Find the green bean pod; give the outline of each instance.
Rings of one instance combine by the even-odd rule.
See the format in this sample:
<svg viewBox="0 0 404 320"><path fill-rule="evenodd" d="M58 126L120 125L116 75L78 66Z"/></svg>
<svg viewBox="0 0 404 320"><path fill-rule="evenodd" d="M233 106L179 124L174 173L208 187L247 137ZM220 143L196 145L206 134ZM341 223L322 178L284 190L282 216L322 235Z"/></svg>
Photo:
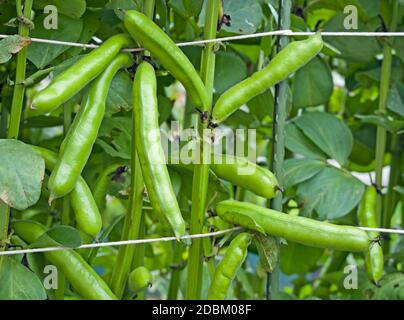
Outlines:
<svg viewBox="0 0 404 320"><path fill-rule="evenodd" d="M369 238L366 232L360 229L353 227L336 225L299 216L293 216L252 204L240 202L232 200L226 200L217 204L216 209L217 214L223 219L227 221L259 232L265 234L269 234L309 246L323 248L354 252L362 252L369 248Z"/></svg>
<svg viewBox="0 0 404 320"><path fill-rule="evenodd" d="M106 101L110 85L114 76L121 68L128 67L133 63L130 54L121 53L113 60L105 70L91 85L86 101L75 118L61 146L58 161L49 179L48 186L51 194L50 198L50 202L54 199L61 197L69 193L73 189L87 162L91 154L93 146L97 138L98 132L104 117Z"/></svg>
<svg viewBox="0 0 404 320"><path fill-rule="evenodd" d="M210 286L208 294L208 300L223 300L226 298L228 290L239 269L242 265L246 258L248 252L248 248L250 244L252 239L252 235L248 233L241 233L234 238L231 242L223 258L216 268L213 279Z"/></svg>
<svg viewBox="0 0 404 320"><path fill-rule="evenodd" d="M153 57L155 57L175 78L181 82L186 89L191 101L203 111L207 110L209 106L209 101L206 89L198 73L193 65L182 51L176 45L164 31L156 24L144 14L134 10L130 10L125 13L124 23L127 29L134 39L143 47L150 51Z"/></svg>
<svg viewBox="0 0 404 320"><path fill-rule="evenodd" d="M152 280L153 278L151 272L145 267L142 266L135 269L131 272L129 276L128 283L129 288L132 292L136 292L144 290L151 286Z"/></svg>
<svg viewBox="0 0 404 320"><path fill-rule="evenodd" d="M36 110L42 113L46 113L50 112L74 96L90 82L105 70L121 49L130 45L133 41L127 34L118 34L108 39L98 48L94 50L82 58L73 65L53 79L48 87L36 94L33 98L31 108Z"/></svg>
<svg viewBox="0 0 404 320"><path fill-rule="evenodd" d="M72 250L63 250L59 251L53 251L45 252L44 254L47 260L48 260L57 267L59 271L63 273L72 285L73 287L83 298L91 300L116 300L117 298L106 284L96 272L86 262L78 253ZM34 221L17 221L13 223L13 228L16 234L26 242L30 244L34 242L47 231L46 227Z"/></svg>
<svg viewBox="0 0 404 320"><path fill-rule="evenodd" d="M134 83L134 119L135 141L145 183L152 206L158 213L167 219L177 238L184 235L186 226L179 207L170 179L162 146L158 118L158 108L156 91L157 89L156 76L153 68L148 62L142 62L139 66L136 73Z"/></svg>
<svg viewBox="0 0 404 320"><path fill-rule="evenodd" d="M383 249L377 240L380 235L378 232L370 232L369 235L371 238L375 240L368 249L367 253L365 255L365 266L368 276L370 280L377 284L383 275L384 267L384 262ZM376 203L377 193L376 188L372 187L367 187L363 198L358 208L358 218L359 224L363 227L374 228L378 228L376 213Z"/></svg>
<svg viewBox="0 0 404 320"><path fill-rule="evenodd" d="M96 203L89 187L84 179L80 175L74 188L70 194L71 199L71 203L75 216L76 223L80 230L94 237L102 230L102 218ZM49 150L36 146L32 146L34 151L44 158L46 168L51 171L53 170L57 162L57 154Z"/></svg>
<svg viewBox="0 0 404 320"><path fill-rule="evenodd" d="M322 50L323 42L320 34L317 34L305 40L292 42L275 56L265 68L255 73L250 77L232 87L222 94L216 103L213 110L212 117L212 123L217 124L222 122L229 116L242 106L255 97L263 93L274 85L284 80L306 64L311 60Z"/></svg>
<svg viewBox="0 0 404 320"><path fill-rule="evenodd" d="M225 155L221 161L216 161L214 156L212 159L211 170L220 178L228 181L235 185L251 191L258 195L268 199L274 198L280 189L278 181L272 172L251 162L244 158L229 155Z"/></svg>

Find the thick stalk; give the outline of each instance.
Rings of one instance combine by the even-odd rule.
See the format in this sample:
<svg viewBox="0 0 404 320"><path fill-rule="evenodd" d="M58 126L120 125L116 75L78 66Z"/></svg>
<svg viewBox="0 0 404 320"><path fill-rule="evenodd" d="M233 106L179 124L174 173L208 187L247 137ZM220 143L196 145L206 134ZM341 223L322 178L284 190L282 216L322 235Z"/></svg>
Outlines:
<svg viewBox="0 0 404 320"><path fill-rule="evenodd" d="M10 121L8 133L8 138L13 139L18 139L23 104L24 96L25 89L22 83L25 79L26 71L26 63L27 49L25 46L17 55L17 60L16 75L15 84L11 109L10 116ZM25 18L30 19L31 15L33 0L26 0L25 2L23 14ZM20 23L19 28L19 35L23 37L29 37L29 28L22 23ZM21 7L17 5L17 14L21 12Z"/></svg>
<svg viewBox="0 0 404 320"><path fill-rule="evenodd" d="M142 211L144 188L144 183L141 168L136 149L134 123L135 125L134 112L133 114L133 120L131 154L131 189L129 211L125 217L123 231L121 239L124 240L132 240L139 239L144 229L144 224L142 215ZM135 246L121 246L119 249L115 265L112 273L111 284L111 288L118 298L122 298L124 293L128 276L131 271L136 249L140 249ZM154 14L155 0L144 0L143 12L152 19ZM140 259L139 254L136 259Z"/></svg>
<svg viewBox="0 0 404 320"><path fill-rule="evenodd" d="M386 39L383 48L383 60L381 70L381 75L379 93L379 102L378 113L382 115L386 114L387 106L387 102L391 77L392 55L392 49L389 42ZM378 190L382 190L383 172L383 161L386 148L386 141L387 135L386 131L383 127L379 126L377 130L376 153L375 157L376 161L376 186ZM392 18L389 31L394 32L396 29L399 10L399 1L392 1ZM379 224L383 223L382 211L383 203L383 197L379 192L376 202L376 213Z"/></svg>
<svg viewBox="0 0 404 320"><path fill-rule="evenodd" d="M283 186L283 166L285 154L285 127L287 115L287 104L288 84L288 80L285 80L276 87L275 94L275 102L273 120L273 142L272 161L268 161L273 165L272 169L281 186ZM278 23L280 29L289 30L291 25L291 0L279 0L280 17ZM280 274L279 261L270 278L270 293L267 291L267 298L276 299L279 289ZM282 202L283 198L281 193L279 193L272 202L272 208L279 211L283 210ZM285 36L280 38L278 47L278 51L282 50L289 42L289 38Z"/></svg>
<svg viewBox="0 0 404 320"><path fill-rule="evenodd" d="M392 159L391 161L389 181L388 190L387 194L385 198L382 227L389 229L391 226L391 222L397 202L397 195L394 189L398 184L400 176L400 167L401 153L398 136L395 134L392 135L391 146ZM385 254L389 253L390 245L390 241L385 241L383 247Z"/></svg>
<svg viewBox="0 0 404 320"><path fill-rule="evenodd" d="M20 83L25 79L26 65L26 48L23 48L17 55L17 65L15 85L11 110L10 125L8 131L8 138L18 138L24 94L24 88ZM10 208L0 200L0 244L8 240L8 228L10 216ZM26 18L30 18L33 0L26 0L23 13ZM19 29L19 35L25 37L29 35L29 29L20 22ZM21 1L17 2L17 15L22 15ZM0 247L0 252L5 249L4 243Z"/></svg>
<svg viewBox="0 0 404 320"><path fill-rule="evenodd" d="M210 148L205 146L206 142L202 140L200 147L201 164L195 166L193 179L192 202L190 232L192 234L198 234L202 232L205 218L207 189L208 190L209 171L210 165L203 163L207 153ZM186 298L192 300L196 300L200 299L201 293L203 261L202 239L193 239L189 252L188 272ZM201 65L201 77L206 87L210 101L210 107L208 111L210 113L211 109L213 94L215 67L215 52L214 43L206 44L202 54ZM206 39L212 39L216 38L218 18L219 0L208 0L207 5L204 34ZM207 123L199 122L198 127L200 136L203 137L203 129L207 127Z"/></svg>
<svg viewBox="0 0 404 320"><path fill-rule="evenodd" d="M391 75L392 52L390 46L386 43L384 46L383 53L384 59L382 64L382 68L380 85L380 89L379 108L378 107L379 114L385 114L386 110L387 100ZM377 129L376 156L376 185L378 190L382 190L383 186L382 184L383 178L383 161L386 148L386 140L387 136L386 129L380 126ZM381 194L378 194L376 204L376 212L379 222L382 222L382 206L383 198Z"/></svg>
<svg viewBox="0 0 404 320"><path fill-rule="evenodd" d="M184 245L180 243L176 242L178 243L175 243L175 249L172 269L170 282L168 292L167 299L170 300L177 300L178 293L180 284L180 279L182 268L182 262L183 264L182 256L184 249Z"/></svg>

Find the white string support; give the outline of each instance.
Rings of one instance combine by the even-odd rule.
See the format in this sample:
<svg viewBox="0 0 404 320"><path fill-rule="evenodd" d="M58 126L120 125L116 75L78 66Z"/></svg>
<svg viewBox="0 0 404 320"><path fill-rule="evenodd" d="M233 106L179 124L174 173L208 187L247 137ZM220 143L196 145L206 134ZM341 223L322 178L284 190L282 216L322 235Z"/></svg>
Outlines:
<svg viewBox="0 0 404 320"><path fill-rule="evenodd" d="M133 245L140 244L161 242L178 241L177 237L164 237L162 238L153 238L147 239L131 240L111 242L106 242L87 244L82 245L76 248L56 247L26 249L7 251L0 251L0 256L23 254L39 253L55 251L86 249L105 247L116 246ZM242 230L242 227L236 227L228 229L209 233L181 236L179 239L182 240L200 238L204 238L218 236ZM369 232L375 232L395 234L404 235L404 230L394 229L373 228L359 227L357 228Z"/></svg>
<svg viewBox="0 0 404 320"><path fill-rule="evenodd" d="M86 244L80 246L76 248L56 247L41 248L27 249L7 251L1 251L0 256L5 255L12 255L34 253L48 252L55 251L70 250L85 249L105 247L131 245L151 243L175 241L182 240L200 238L204 238L218 236L230 233L237 231L242 230L241 226L215 232L200 234L189 235L183 236L178 239L175 237L171 237L155 238L145 239L131 240L111 242L105 242Z"/></svg>
<svg viewBox="0 0 404 320"><path fill-rule="evenodd" d="M291 30L278 30L267 32L257 33L241 35L225 37L213 39L199 40L194 41L177 43L177 47L197 46L212 43L217 43L248 39L265 37L270 36L288 36L292 37L297 36L308 36L316 34L316 32L295 32ZM320 32L323 37L404 37L404 32ZM32 42L41 43L79 47L90 49L98 48L101 45L93 44L88 44L55 40L39 38L29 38ZM133 48L131 49L123 49L123 51L130 52L139 52L144 51L144 48ZM0 39L10 37L11 35L0 34Z"/></svg>

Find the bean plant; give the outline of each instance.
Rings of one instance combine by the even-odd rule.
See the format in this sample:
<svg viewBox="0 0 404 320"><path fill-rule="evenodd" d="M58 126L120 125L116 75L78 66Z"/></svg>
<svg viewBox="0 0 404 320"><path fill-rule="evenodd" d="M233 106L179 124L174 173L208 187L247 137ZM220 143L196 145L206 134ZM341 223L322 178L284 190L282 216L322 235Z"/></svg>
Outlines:
<svg viewBox="0 0 404 320"><path fill-rule="evenodd" d="M5 300L263 300L337 300L404 299L404 40L404 2L400 0L348 1L304 0L54 0L0 0L0 299Z"/></svg>

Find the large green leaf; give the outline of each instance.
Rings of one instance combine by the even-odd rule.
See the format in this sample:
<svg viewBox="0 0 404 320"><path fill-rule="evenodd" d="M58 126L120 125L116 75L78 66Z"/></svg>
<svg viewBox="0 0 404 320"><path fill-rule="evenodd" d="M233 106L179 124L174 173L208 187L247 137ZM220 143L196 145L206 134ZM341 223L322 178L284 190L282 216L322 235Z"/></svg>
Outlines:
<svg viewBox="0 0 404 320"><path fill-rule="evenodd" d="M54 5L57 9L59 14L63 14L71 18L76 19L80 18L84 13L86 9L86 1L84 0L71 0L67 1L63 0L35 0L34 3L34 7L42 9L46 6L50 5Z"/></svg>
<svg viewBox="0 0 404 320"><path fill-rule="evenodd" d="M341 58L357 62L365 62L373 60L381 50L376 39L373 37L364 37L360 38L356 37L332 37L327 39L327 41L341 52ZM344 21L346 17L343 12L339 12L325 24L324 29L326 31L341 32L345 32L347 31L344 26ZM374 31L371 26L359 19L359 28L354 32L367 32Z"/></svg>
<svg viewBox="0 0 404 320"><path fill-rule="evenodd" d="M302 116L295 119L294 122L298 128L302 130L305 135L319 148L331 158L336 160L339 164L344 165L352 151L353 145L353 137L351 132L347 125L341 120L330 114L322 112L305 112Z"/></svg>
<svg viewBox="0 0 404 320"><path fill-rule="evenodd" d="M113 79L109 90L106 102L106 114L113 114L122 111L127 111L132 109L133 102L132 85L132 81L129 76L125 71L120 71Z"/></svg>
<svg viewBox="0 0 404 320"><path fill-rule="evenodd" d="M215 80L215 91L218 93L222 93L226 90L238 83L247 77L247 70L245 62L241 58L235 54L231 52L222 52L217 55L216 59Z"/></svg>
<svg viewBox="0 0 404 320"><path fill-rule="evenodd" d="M308 158L321 159L327 159L326 155L311 142L295 124L289 123L286 127L285 133L286 137L285 142L286 148L295 153L304 156Z"/></svg>
<svg viewBox="0 0 404 320"><path fill-rule="evenodd" d="M248 34L256 32L260 26L263 18L262 9L259 3L255 0L234 0L230 1L224 1L224 13L231 16L231 26L222 26L224 31L239 34ZM199 23L200 27L205 25L205 13L207 1L205 1L205 5L200 15Z"/></svg>
<svg viewBox="0 0 404 320"><path fill-rule="evenodd" d="M31 271L27 268L16 261L16 260L9 257L2 257L0 267L0 300L44 300L47 298L45 290L39 278Z"/></svg>
<svg viewBox="0 0 404 320"><path fill-rule="evenodd" d="M295 185L303 182L311 178L320 172L326 165L325 161L313 159L299 158L301 159L289 159L284 162L284 188L287 189Z"/></svg>
<svg viewBox="0 0 404 320"><path fill-rule="evenodd" d="M326 167L319 173L309 180L299 185L297 192L300 201L303 207L303 215L309 215L314 208L322 220L328 219L330 220L340 218L344 216L357 206L362 197L365 187L363 184L349 173L333 167Z"/></svg>
<svg viewBox="0 0 404 320"><path fill-rule="evenodd" d="M50 30L44 28L43 23L42 25L43 16L38 16L35 20L36 29L31 34L32 37L71 42L76 42L79 40L83 26L83 20L75 20L59 14L58 19L58 28ZM41 69L46 66L62 53L69 49L69 46L39 43L36 42L31 44L28 48L27 53L27 57L37 68Z"/></svg>
<svg viewBox="0 0 404 320"><path fill-rule="evenodd" d="M48 230L42 235L34 242L29 246L33 248L52 247L56 247L75 248L79 247L82 243L82 241L79 232L74 228L70 226L60 225L52 228Z"/></svg>
<svg viewBox="0 0 404 320"><path fill-rule="evenodd" d="M296 73L293 88L293 104L295 108L302 108L327 104L333 91L333 81L330 68L320 57L316 57Z"/></svg>
<svg viewBox="0 0 404 320"><path fill-rule="evenodd" d="M19 210L23 210L33 205L39 200L42 182L45 172L45 167L44 160L34 152L31 147L19 141L15 140L0 139L0 199L9 206Z"/></svg>
<svg viewBox="0 0 404 320"><path fill-rule="evenodd" d="M387 105L389 110L396 113L401 116L404 116L404 84L400 83L396 83L390 88L388 100L388 104Z"/></svg>
<svg viewBox="0 0 404 320"><path fill-rule="evenodd" d="M384 280L383 278L380 283L380 288L375 288L375 293L373 297L374 299L385 300L404 300L404 273L394 273L386 276Z"/></svg>
<svg viewBox="0 0 404 320"><path fill-rule="evenodd" d="M289 242L287 245L282 246L281 251L280 260L280 264L282 272L288 275L299 273L305 273L313 270L317 265L318 260L320 259L324 251L323 249L308 247L297 243Z"/></svg>
<svg viewBox="0 0 404 320"><path fill-rule="evenodd" d="M11 59L12 55L18 53L21 49L25 47L31 43L31 39L23 37L17 35L13 35L2 40L0 40L0 64L6 63L7 62Z"/></svg>

